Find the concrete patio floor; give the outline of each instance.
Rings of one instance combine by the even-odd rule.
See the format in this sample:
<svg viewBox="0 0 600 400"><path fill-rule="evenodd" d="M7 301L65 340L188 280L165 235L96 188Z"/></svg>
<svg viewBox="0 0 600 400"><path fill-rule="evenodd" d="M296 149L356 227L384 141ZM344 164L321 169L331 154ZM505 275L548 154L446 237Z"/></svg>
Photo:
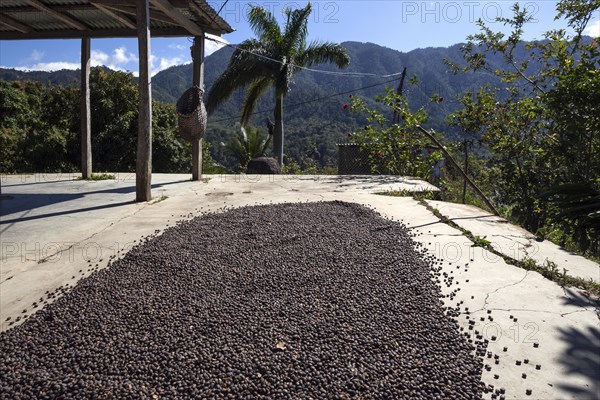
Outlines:
<svg viewBox="0 0 600 400"><path fill-rule="evenodd" d="M221 212L233 207L271 203L340 200L368 205L388 218L401 221L416 233L415 240L442 261L443 270L447 276L441 284L445 304L450 307L460 307L459 326L472 336L481 335L490 341L484 363L489 365L481 377L484 382L506 390L506 398L562 399L567 398L592 399L600 397L600 324L598 304L573 289L563 288L538 274L505 263L503 259L472 244L461 232L443 223L429 210L411 197L379 196L376 192L437 190L425 182L400 177L322 176L259 176L207 175L203 182L191 182L188 175L153 174L153 202L137 204L133 202L135 195L135 174L117 174L114 180L91 182L74 180L74 175L2 175L2 199L0 203L0 319L2 331L12 328L34 312L33 303L59 287L71 287L95 269L105 267L111 258L120 256L146 236L157 233L181 220L209 212ZM513 232L517 227L504 223L491 226L497 236L503 237L502 247L509 245L514 236L497 231L505 228ZM484 236L486 231L475 225L468 225L474 235ZM593 275L596 263L581 268ZM479 219L463 214L465 224ZM569 261L569 274L579 271L572 266L577 261ZM569 254L556 253L554 260L560 261ZM522 243L522 237L514 237L515 244ZM443 212L446 203L435 205ZM475 210L476 218L484 212ZM20 316L21 321L10 326Z"/></svg>

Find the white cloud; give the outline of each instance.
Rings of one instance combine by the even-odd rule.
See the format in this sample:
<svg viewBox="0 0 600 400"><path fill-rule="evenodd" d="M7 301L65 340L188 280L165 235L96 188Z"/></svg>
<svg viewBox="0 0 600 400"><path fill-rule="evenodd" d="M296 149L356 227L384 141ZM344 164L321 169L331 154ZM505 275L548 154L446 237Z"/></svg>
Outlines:
<svg viewBox="0 0 600 400"><path fill-rule="evenodd" d="M226 46L229 42L222 38L218 36L217 36L209 34L206 35L205 46L205 56L207 56ZM218 41L222 43L218 43L209 39L213 39Z"/></svg>
<svg viewBox="0 0 600 400"><path fill-rule="evenodd" d="M161 71L170 67L181 64L183 60L181 58L177 57L172 57L174 58L162 58L160 59L160 63L157 71Z"/></svg>
<svg viewBox="0 0 600 400"><path fill-rule="evenodd" d="M91 64L92 66L96 66L103 65L108 62L109 58L109 55L101 51L95 50L91 50L91 54L90 58Z"/></svg>
<svg viewBox="0 0 600 400"><path fill-rule="evenodd" d="M588 24L584 32L584 34L594 37L600 37L600 20L599 20L592 23Z"/></svg>
<svg viewBox="0 0 600 400"><path fill-rule="evenodd" d="M66 69L72 70L81 68L79 63L74 63L63 61L57 62L39 63L29 66L24 66L14 67L14 69L24 71L45 71L50 72L59 70Z"/></svg>
<svg viewBox="0 0 600 400"><path fill-rule="evenodd" d="M126 64L132 62L137 62L138 60L137 56L135 54L131 53L127 53L127 49L124 47L120 47L114 50L113 60L113 63L118 64Z"/></svg>
<svg viewBox="0 0 600 400"><path fill-rule="evenodd" d="M186 46L179 44L172 43L167 46L170 49L183 51L184 50L189 49L189 46Z"/></svg>
<svg viewBox="0 0 600 400"><path fill-rule="evenodd" d="M125 70L124 66L131 63L137 63L138 59L136 55L130 52L128 53L126 47L119 47L114 50L112 56L102 51L96 50L91 50L91 66L99 66L104 65L112 69L117 70Z"/></svg>
<svg viewBox="0 0 600 400"><path fill-rule="evenodd" d="M138 58L136 54L129 52L125 46L122 46L114 49L112 53L108 53L100 50L91 50L90 61L92 67L105 66L113 70L120 71L131 71L135 77L139 76L138 67ZM153 76L159 72L176 65L188 64L190 61L189 47L181 44L172 43L167 46L169 49L176 50L177 55L170 57L159 57L152 54L150 57L151 75ZM40 62L46 54L42 51L34 50L28 59L24 61L22 66L13 68L20 70L29 71L33 70L50 71L54 71L62 69L69 69L73 70L81 68L79 62L60 61L52 62ZM227 41L219 37L207 34L207 39L205 42L205 56L208 56L226 45ZM209 39L214 38L221 44Z"/></svg>
<svg viewBox="0 0 600 400"><path fill-rule="evenodd" d="M34 49L31 54L29 58L33 61L41 61L44 55L44 52L40 51Z"/></svg>

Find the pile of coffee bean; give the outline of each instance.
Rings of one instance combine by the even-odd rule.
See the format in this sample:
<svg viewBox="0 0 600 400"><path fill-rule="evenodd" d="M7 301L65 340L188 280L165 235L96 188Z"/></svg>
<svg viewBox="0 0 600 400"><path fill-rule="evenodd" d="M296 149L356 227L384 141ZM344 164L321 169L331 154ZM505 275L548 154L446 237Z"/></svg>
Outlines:
<svg viewBox="0 0 600 400"><path fill-rule="evenodd" d="M339 202L324 202L245 207L183 221L158 236L147 238L120 259L79 282L75 288L30 317L28 321L0 335L0 398L237 398L355 398L466 399L482 398L482 361L475 354L475 349L444 309L439 288L431 278L431 265L416 249L408 230L400 223L388 221L364 206Z"/></svg>

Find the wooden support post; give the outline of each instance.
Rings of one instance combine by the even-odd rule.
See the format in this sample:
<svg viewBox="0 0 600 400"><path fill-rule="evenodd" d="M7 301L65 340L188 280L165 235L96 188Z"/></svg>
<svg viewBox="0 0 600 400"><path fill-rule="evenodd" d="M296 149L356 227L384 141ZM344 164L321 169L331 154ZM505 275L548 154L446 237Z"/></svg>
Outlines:
<svg viewBox="0 0 600 400"><path fill-rule="evenodd" d="M197 86L204 89L204 36L196 36L192 47L193 69L193 86ZM199 181L202 177L202 152L203 138L194 138L192 141L192 181Z"/></svg>
<svg viewBox="0 0 600 400"><path fill-rule="evenodd" d="M152 107L151 88L150 65L149 61L150 57L150 43L149 0L137 0L137 19L139 62L139 105L138 128L138 136L136 166L136 201L141 202L151 200L152 147Z"/></svg>
<svg viewBox="0 0 600 400"><path fill-rule="evenodd" d="M91 119L90 96L90 56L91 38L81 38L81 100L80 104L81 158L81 170L83 179L89 179L92 174L92 161L91 138Z"/></svg>
<svg viewBox="0 0 600 400"><path fill-rule="evenodd" d="M464 162L464 170L466 175L468 175L468 167L469 169L468 160L468 144L467 140L464 140L464 157L465 155ZM467 181L465 178L463 184L462 203L466 205L466 199Z"/></svg>

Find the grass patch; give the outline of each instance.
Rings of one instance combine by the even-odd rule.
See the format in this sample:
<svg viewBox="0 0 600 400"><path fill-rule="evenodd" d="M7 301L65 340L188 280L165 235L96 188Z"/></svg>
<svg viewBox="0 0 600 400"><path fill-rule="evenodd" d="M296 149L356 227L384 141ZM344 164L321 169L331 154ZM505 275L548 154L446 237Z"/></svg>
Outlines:
<svg viewBox="0 0 600 400"><path fill-rule="evenodd" d="M491 243L488 239L487 241L487 236L482 237L478 236L474 236L472 240L474 244L470 247L478 247L487 248L485 249L491 248Z"/></svg>
<svg viewBox="0 0 600 400"><path fill-rule="evenodd" d="M114 180L117 178L114 174L104 173L93 174L88 178L86 179L85 180L90 181ZM81 176L76 179L79 180L84 180Z"/></svg>
<svg viewBox="0 0 600 400"><path fill-rule="evenodd" d="M150 204L156 204L165 200L169 198L168 197L167 195L162 195L159 197L151 200Z"/></svg>
<svg viewBox="0 0 600 400"><path fill-rule="evenodd" d="M379 195L395 197L412 197L417 200L434 200L438 198L438 192L434 191L413 191L404 189L404 190L395 191L391 190L382 192L376 192L375 194Z"/></svg>
<svg viewBox="0 0 600 400"><path fill-rule="evenodd" d="M521 260L514 259L499 252L492 247L490 242L484 237L475 236L469 231L461 227L443 215L436 209L430 206L424 201L419 202L435 215L442 222L462 232L469 240L473 241L474 246L484 247L488 251L500 257L507 263L529 271L534 271L539 273L546 278L557 283L562 287L574 287L583 290L589 296L596 298L600 298L600 284L595 282L591 279L585 279L568 275L568 270L564 269L560 272L556 263L546 260L543 265L539 265L536 261L529 257L526 257ZM485 247L480 245L485 243Z"/></svg>

